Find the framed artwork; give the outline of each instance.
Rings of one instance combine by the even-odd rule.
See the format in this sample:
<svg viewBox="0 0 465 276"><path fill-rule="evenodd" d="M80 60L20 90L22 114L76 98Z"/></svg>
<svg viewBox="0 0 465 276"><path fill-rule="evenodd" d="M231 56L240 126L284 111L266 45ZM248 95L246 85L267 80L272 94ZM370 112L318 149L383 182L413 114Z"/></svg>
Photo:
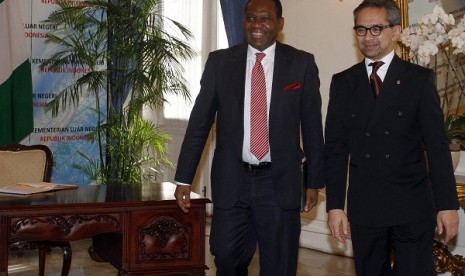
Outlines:
<svg viewBox="0 0 465 276"><path fill-rule="evenodd" d="M404 28L408 26L409 25L409 21L408 2L411 2L407 0L395 0L397 3L401 11L402 23L402 28Z"/></svg>

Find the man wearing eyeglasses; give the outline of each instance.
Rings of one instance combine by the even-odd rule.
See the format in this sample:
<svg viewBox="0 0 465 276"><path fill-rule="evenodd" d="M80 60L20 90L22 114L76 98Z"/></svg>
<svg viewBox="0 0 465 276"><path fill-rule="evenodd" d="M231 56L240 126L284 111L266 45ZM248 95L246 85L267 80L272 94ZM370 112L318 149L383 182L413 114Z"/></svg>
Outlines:
<svg viewBox="0 0 465 276"><path fill-rule="evenodd" d="M365 0L354 11L355 35L360 51L365 57L363 61L340 73L334 75L331 84L325 131L325 169L327 200L328 224L333 236L343 243L349 238L349 221L357 276L397 275L408 276L435 275L432 257L432 248L436 225L439 236L443 236L446 244L458 233L458 201L448 141L444 131L442 113L432 71L402 60L393 52L401 33L401 20L400 11L394 0ZM347 190L347 217L344 210Z"/></svg>

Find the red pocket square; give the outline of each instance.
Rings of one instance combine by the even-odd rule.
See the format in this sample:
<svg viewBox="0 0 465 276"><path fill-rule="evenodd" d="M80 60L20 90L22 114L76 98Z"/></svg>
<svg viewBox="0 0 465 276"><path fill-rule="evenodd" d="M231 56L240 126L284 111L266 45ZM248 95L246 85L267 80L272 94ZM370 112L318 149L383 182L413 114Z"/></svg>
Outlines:
<svg viewBox="0 0 465 276"><path fill-rule="evenodd" d="M293 83L285 87L284 87L283 91L289 91L299 89L301 88L301 84L300 82L297 82Z"/></svg>

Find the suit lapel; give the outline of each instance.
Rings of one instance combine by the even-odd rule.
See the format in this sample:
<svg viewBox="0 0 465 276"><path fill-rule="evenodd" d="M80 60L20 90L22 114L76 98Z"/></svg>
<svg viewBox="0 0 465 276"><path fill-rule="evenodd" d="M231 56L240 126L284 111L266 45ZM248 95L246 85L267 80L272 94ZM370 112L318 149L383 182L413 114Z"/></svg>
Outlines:
<svg viewBox="0 0 465 276"><path fill-rule="evenodd" d="M354 93L353 98L359 104L357 105L361 108L360 113L364 115L362 115L363 124L365 127L369 124L375 103L375 99L374 99L366 69L364 61L361 62L354 67L354 76L355 88L352 92Z"/></svg>
<svg viewBox="0 0 465 276"><path fill-rule="evenodd" d="M247 44L241 44L228 49L229 53L224 53L224 60L220 60L218 66L218 71L214 73L216 74L215 81L219 83L216 85L218 90L217 93L221 93L224 102L228 104L219 112L229 113L227 116L234 116L234 122L235 126L229 126L236 129L235 135L238 138L233 140L238 142L233 144L233 146L238 158L242 159L242 150L244 131L244 107L245 85L247 54Z"/></svg>
<svg viewBox="0 0 465 276"><path fill-rule="evenodd" d="M274 112L271 111L275 108L274 105L278 104L276 100L277 98L276 94L281 92L279 86L282 81L283 77L287 75L285 71L289 69L287 55L285 54L281 44L278 42L276 42L274 64L273 79L271 92L270 113L269 111L270 117L270 121L273 120L273 116Z"/></svg>
<svg viewBox="0 0 465 276"><path fill-rule="evenodd" d="M244 104L244 96L246 67L247 57L247 45L243 44L238 48L230 55L226 67L230 70L227 76L228 84L231 93L235 99L239 99L241 106L245 105Z"/></svg>
<svg viewBox="0 0 465 276"><path fill-rule="evenodd" d="M395 55L389 67L382 85L381 91L379 96L377 100L375 101L372 115L370 121L370 125L375 124L382 116L387 108L394 103L397 102L400 95L402 86L406 81L407 76L406 71L407 69L403 62L400 58Z"/></svg>

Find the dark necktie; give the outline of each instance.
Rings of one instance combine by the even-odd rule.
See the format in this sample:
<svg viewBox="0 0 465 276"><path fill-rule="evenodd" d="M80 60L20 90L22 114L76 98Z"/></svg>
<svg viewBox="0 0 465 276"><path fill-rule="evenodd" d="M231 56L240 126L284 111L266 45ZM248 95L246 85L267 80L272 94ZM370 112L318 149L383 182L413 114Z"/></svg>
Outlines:
<svg viewBox="0 0 465 276"><path fill-rule="evenodd" d="M260 61L265 57L265 53L256 53L256 62L252 70L251 83L251 88L250 125L250 151L259 161L263 158L269 150L268 134L267 111L267 105L266 86L264 70Z"/></svg>
<svg viewBox="0 0 465 276"><path fill-rule="evenodd" d="M382 61L378 61L371 63L368 65L374 67L370 76L370 82L374 97L375 97L375 100L378 97L381 89L382 82L380 78L377 73L377 70L385 63Z"/></svg>

